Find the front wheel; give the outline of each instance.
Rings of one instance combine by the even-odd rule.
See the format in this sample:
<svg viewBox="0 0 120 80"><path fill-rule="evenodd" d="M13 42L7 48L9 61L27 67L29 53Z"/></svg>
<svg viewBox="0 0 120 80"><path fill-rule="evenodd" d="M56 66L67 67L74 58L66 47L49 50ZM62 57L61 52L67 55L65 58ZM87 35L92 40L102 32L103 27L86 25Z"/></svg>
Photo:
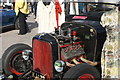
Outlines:
<svg viewBox="0 0 120 80"><path fill-rule="evenodd" d="M81 64L79 64L74 67L73 67L65 73L65 76L64 74L63 80L100 80L100 74L96 68L90 65L83 63Z"/></svg>
<svg viewBox="0 0 120 80"><path fill-rule="evenodd" d="M32 68L32 62L33 64L32 59L32 54L31 52L29 60L24 60L22 56L22 52L25 50L29 50L32 51L32 48L29 46L25 44L15 44L11 46L4 52L4 53L2 57L2 66L3 70L6 75L14 74L18 76L23 74L24 72L31 68Z"/></svg>

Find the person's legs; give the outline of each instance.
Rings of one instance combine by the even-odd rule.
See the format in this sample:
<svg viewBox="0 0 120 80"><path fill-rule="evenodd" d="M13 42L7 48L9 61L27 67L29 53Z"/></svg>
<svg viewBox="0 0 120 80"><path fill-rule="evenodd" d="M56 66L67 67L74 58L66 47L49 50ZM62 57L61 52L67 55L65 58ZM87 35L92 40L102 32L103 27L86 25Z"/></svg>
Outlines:
<svg viewBox="0 0 120 80"><path fill-rule="evenodd" d="M20 12L19 13L19 17L20 29L19 34L26 34L27 33L27 29L26 25L27 23L26 22L26 18L24 14Z"/></svg>
<svg viewBox="0 0 120 80"><path fill-rule="evenodd" d="M33 7L34 9L34 5L31 3L30 2L31 8L31 13L33 13L34 12Z"/></svg>
<svg viewBox="0 0 120 80"><path fill-rule="evenodd" d="M36 19L37 7L37 2L34 2L34 13Z"/></svg>

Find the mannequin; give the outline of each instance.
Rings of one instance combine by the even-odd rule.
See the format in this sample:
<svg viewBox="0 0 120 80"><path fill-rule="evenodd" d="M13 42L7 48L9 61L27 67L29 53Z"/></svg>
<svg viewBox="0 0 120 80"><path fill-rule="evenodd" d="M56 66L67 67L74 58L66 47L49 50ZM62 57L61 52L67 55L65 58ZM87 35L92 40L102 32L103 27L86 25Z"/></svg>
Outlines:
<svg viewBox="0 0 120 80"><path fill-rule="evenodd" d="M120 40L119 35L120 37L119 31L120 33L119 29L120 31L120 21L119 16L120 18L120 12L118 7L116 7L112 10L104 13L101 18L101 22L102 26L106 28L107 36L106 40L103 47L102 54L101 62L102 66L102 78L106 78L107 80L120 79L119 72L119 62L120 46Z"/></svg>
<svg viewBox="0 0 120 80"><path fill-rule="evenodd" d="M38 33L44 33L42 32L49 33L54 32L55 31L55 27L57 27L56 19L55 10L55 5L52 0L41 0L38 2L37 11L37 18L36 18L38 25Z"/></svg>
<svg viewBox="0 0 120 80"><path fill-rule="evenodd" d="M44 5L47 6L45 5L50 5L50 2L53 0L42 0Z"/></svg>

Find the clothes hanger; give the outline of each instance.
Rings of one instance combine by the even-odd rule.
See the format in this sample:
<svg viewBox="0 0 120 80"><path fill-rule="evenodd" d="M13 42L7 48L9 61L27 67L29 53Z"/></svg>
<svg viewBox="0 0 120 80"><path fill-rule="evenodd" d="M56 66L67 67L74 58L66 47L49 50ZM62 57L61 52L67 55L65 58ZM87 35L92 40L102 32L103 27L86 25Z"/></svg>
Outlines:
<svg viewBox="0 0 120 80"><path fill-rule="evenodd" d="M42 0L42 1L45 6L50 5L51 0Z"/></svg>

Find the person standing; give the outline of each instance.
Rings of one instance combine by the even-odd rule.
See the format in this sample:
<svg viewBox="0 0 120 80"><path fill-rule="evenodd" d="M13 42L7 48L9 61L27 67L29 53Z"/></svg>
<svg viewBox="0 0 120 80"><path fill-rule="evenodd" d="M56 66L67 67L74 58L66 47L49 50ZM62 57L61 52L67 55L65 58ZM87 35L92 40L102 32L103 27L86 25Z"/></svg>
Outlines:
<svg viewBox="0 0 120 80"><path fill-rule="evenodd" d="M28 0L15 0L15 11L17 16L19 20L20 29L18 35L22 35L26 34L29 30L29 29L26 22L26 16L29 12L27 1Z"/></svg>
<svg viewBox="0 0 120 80"><path fill-rule="evenodd" d="M31 0L30 4L31 6L31 13L35 12L34 11L34 0Z"/></svg>
<svg viewBox="0 0 120 80"><path fill-rule="evenodd" d="M34 11L35 19L36 19L37 7L37 5L38 1L36 0L34 3Z"/></svg>
<svg viewBox="0 0 120 80"><path fill-rule="evenodd" d="M33 0L35 1L31 1L31 11L34 15L36 20L37 7L38 0Z"/></svg>

